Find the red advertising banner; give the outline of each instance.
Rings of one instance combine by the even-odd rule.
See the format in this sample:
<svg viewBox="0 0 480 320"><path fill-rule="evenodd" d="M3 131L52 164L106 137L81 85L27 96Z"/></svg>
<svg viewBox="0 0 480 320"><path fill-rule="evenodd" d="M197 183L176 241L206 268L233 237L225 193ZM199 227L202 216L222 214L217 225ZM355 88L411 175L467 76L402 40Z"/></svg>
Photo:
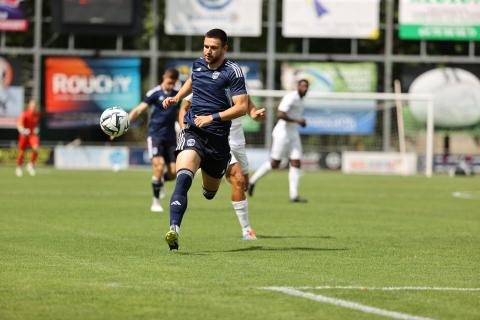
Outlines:
<svg viewBox="0 0 480 320"><path fill-rule="evenodd" d="M89 126L98 124L98 118L103 111L109 107L114 106L120 107L127 111L133 109L140 101L140 59L135 58L113 59L88 59L77 57L52 57L45 60L45 96L47 119L48 126L52 128L64 128Z"/></svg>

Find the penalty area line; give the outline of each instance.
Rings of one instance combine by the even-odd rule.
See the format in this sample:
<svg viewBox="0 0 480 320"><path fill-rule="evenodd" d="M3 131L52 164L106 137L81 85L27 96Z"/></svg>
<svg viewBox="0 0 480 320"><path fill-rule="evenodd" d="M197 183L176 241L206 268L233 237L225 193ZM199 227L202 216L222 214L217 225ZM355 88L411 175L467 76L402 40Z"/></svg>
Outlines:
<svg viewBox="0 0 480 320"><path fill-rule="evenodd" d="M316 290L334 289L355 290L360 290L383 291L462 291L471 292L480 291L480 288L464 288L442 287L425 287L413 286L391 287L375 287L353 286L302 286L300 287L294 287L292 288L303 290L313 289Z"/></svg>
<svg viewBox="0 0 480 320"><path fill-rule="evenodd" d="M262 287L260 289L283 293L294 296L308 299L316 301L330 304L346 308L360 311L366 313L373 314L386 317L393 319L412 320L432 320L432 318L422 317L394 311L387 310L369 306L354 302L335 298L328 297L323 295L314 294L301 291L291 287Z"/></svg>

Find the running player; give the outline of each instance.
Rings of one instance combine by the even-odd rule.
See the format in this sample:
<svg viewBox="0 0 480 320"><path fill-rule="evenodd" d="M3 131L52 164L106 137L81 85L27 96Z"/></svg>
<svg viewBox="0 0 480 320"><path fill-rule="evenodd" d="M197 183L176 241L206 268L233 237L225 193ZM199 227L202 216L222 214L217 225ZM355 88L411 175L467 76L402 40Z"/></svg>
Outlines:
<svg viewBox="0 0 480 320"><path fill-rule="evenodd" d="M267 161L258 168L251 178L248 188L248 192L249 196L253 196L254 188L257 181L272 169L278 169L282 158L288 157L290 162L289 173L289 196L291 202L304 203L308 201L298 195L298 189L301 173L301 166L302 146L300 136L296 125L306 127L306 121L302 116L304 108L303 99L308 90L309 82L305 79L300 79L297 84L297 90L285 95L279 105L277 115L279 119L272 133L272 138L271 161Z"/></svg>
<svg viewBox="0 0 480 320"><path fill-rule="evenodd" d="M200 168L202 169L203 195L210 200L214 198L230 160L230 149L228 141L231 120L246 114L248 107L248 100L243 73L237 63L227 59L225 55L228 47L226 33L220 29L212 29L205 34L204 40L203 57L194 61L190 78L186 81L176 96L165 99L163 104L167 109L170 105L175 104L192 92L193 96L191 106L183 119L187 126L181 132L177 149L177 176L175 189L170 200L170 228L165 237L170 250L178 249L180 226L187 207L187 193L191 186L195 172Z"/></svg>
<svg viewBox="0 0 480 320"><path fill-rule="evenodd" d="M245 137L240 118L232 119L229 137L229 143L231 151L231 160L226 172L226 178L230 183L232 187L231 201L239 222L242 229L242 238L245 240L257 240L255 232L252 228L249 220L248 203L245 192L248 184L248 177L249 169L245 146ZM249 108L248 112L252 119L259 121L265 117L265 109L257 109L249 97ZM185 126L182 120L184 115L191 105L192 94L184 98L179 115L179 122L182 128Z"/></svg>
<svg viewBox="0 0 480 320"><path fill-rule="evenodd" d="M40 114L35 100L30 99L28 103L27 108L19 117L16 124L19 134L17 156L16 164L17 164L15 173L19 177L23 177L22 164L23 166L25 152L27 147L30 146L32 151L30 160L27 165L27 171L31 176L35 176L36 173L35 168L35 162L38 156L39 140L38 132L39 133L38 125L40 118Z"/></svg>
<svg viewBox="0 0 480 320"><path fill-rule="evenodd" d="M173 180L175 177L175 151L176 145L175 122L177 118L179 107L178 103L174 104L171 108L164 109L162 105L165 98L175 96L178 92L173 89L179 77L179 73L176 69L172 68L166 70L163 75L161 84L147 92L142 102L130 112L129 117L130 121L134 120L144 111L150 106L152 106L151 110L147 141L148 150L152 165L152 182L153 198L151 208L151 212L164 212L160 202L160 198L164 193L164 180ZM168 170L164 176L165 167Z"/></svg>

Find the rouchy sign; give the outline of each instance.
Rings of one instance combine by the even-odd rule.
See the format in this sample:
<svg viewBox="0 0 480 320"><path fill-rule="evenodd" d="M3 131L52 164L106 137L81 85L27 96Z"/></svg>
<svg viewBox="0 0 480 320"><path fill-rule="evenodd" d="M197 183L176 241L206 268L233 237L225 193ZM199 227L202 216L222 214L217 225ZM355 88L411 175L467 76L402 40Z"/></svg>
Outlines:
<svg viewBox="0 0 480 320"><path fill-rule="evenodd" d="M98 124L98 118L102 111L111 106L119 106L128 111L135 107L140 100L140 59L94 59L72 58L47 58L46 63L45 83L46 97L46 109L49 127L57 128L80 127Z"/></svg>

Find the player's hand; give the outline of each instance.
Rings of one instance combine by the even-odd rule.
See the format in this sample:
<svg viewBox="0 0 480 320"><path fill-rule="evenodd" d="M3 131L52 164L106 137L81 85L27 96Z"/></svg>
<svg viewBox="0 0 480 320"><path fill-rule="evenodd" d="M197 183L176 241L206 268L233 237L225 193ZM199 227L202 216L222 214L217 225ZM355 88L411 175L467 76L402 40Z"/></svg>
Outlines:
<svg viewBox="0 0 480 320"><path fill-rule="evenodd" d="M300 119L299 121L298 119L298 123L301 127L305 127L306 125L306 120L304 119Z"/></svg>
<svg viewBox="0 0 480 320"><path fill-rule="evenodd" d="M265 119L266 113L265 107L260 109L252 109L250 112L250 116L253 120L257 121L261 121Z"/></svg>
<svg viewBox="0 0 480 320"><path fill-rule="evenodd" d="M113 136L111 136L109 137L110 141L112 141L116 138Z"/></svg>
<svg viewBox="0 0 480 320"><path fill-rule="evenodd" d="M179 100L178 98L174 97L167 97L162 103L163 108L165 108L165 109L171 106L171 105L178 104Z"/></svg>
<svg viewBox="0 0 480 320"><path fill-rule="evenodd" d="M17 131L19 131L19 133L25 136L31 135L30 134L30 129L26 128L21 128Z"/></svg>
<svg viewBox="0 0 480 320"><path fill-rule="evenodd" d="M195 118L194 122L197 127L202 127L207 125L213 122L213 116L211 115L202 116L200 115L196 115Z"/></svg>

